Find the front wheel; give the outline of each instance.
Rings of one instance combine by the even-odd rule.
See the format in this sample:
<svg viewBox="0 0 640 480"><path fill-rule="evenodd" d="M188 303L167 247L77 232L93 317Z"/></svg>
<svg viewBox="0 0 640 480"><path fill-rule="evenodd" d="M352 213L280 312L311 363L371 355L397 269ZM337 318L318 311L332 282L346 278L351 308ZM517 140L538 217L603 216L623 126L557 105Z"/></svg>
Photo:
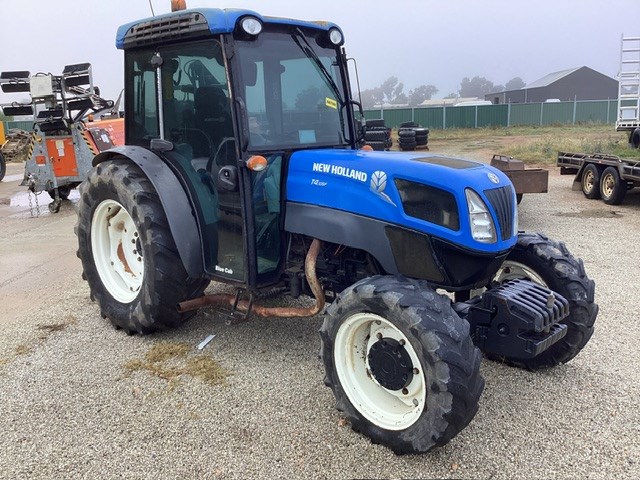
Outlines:
<svg viewBox="0 0 640 480"><path fill-rule="evenodd" d="M361 281L343 291L328 309L321 329L322 347L321 353L326 372L325 383L333 390L338 408L348 417L353 429L390 448L398 454L424 452L447 443L469 423L477 411L479 398L484 386L479 370L481 355L469 336L469 324L455 313L448 298L438 294L425 283L401 277L375 276Z"/></svg>
<svg viewBox="0 0 640 480"><path fill-rule="evenodd" d="M78 221L75 229L79 244L78 254L83 266L83 276L89 284L92 299L99 304L102 316L107 318L117 327L131 333L143 334L178 326L191 316L179 313L176 306L179 302L201 295L208 282L188 277L178 253L159 197L153 186L138 166L125 159L116 159L101 163L90 172L87 180L80 186L81 198L78 204Z"/></svg>
<svg viewBox="0 0 640 480"><path fill-rule="evenodd" d="M535 370L552 367L569 361L575 357L589 341L594 331L594 324L598 311L598 305L594 303L595 283L587 277L582 261L573 257L564 244L551 240L540 234L518 234L517 244L509 254L496 275L494 282L499 284L515 279L525 279L541 285L559 293L569 301L570 314L562 322L568 327L566 336L536 357L525 360L487 354L491 358L515 366Z"/></svg>

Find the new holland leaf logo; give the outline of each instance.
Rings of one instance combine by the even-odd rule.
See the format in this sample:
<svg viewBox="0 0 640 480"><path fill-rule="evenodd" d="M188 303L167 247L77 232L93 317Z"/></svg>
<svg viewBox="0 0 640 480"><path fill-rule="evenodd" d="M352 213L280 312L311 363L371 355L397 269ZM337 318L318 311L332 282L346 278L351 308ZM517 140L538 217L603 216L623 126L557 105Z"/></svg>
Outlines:
<svg viewBox="0 0 640 480"><path fill-rule="evenodd" d="M384 191L386 187L387 183L387 174L383 171L375 171L371 177L370 186L370 190L382 199L387 202L394 206L396 206L394 202L390 198Z"/></svg>

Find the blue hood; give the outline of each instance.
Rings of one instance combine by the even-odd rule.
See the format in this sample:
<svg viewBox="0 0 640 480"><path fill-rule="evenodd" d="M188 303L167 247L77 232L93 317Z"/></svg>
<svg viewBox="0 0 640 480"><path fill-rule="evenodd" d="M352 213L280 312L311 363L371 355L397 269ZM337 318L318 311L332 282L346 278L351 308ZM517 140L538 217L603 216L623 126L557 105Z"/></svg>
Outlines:
<svg viewBox="0 0 640 480"><path fill-rule="evenodd" d="M320 206L361 215L432 235L476 251L495 252L507 250L513 246L516 238L510 231L504 241L498 232L498 242L491 244L481 243L471 238L465 189L470 188L476 192L490 209L495 224L498 229L498 215L484 192L502 187L510 188L515 208L515 192L509 178L500 171L485 164L463 159L419 152L410 153L343 150L306 150L295 152L290 159L287 180L287 201ZM396 178L431 186L450 193L456 199L460 220L460 229L454 230L407 215L402 206L402 200L395 183Z"/></svg>

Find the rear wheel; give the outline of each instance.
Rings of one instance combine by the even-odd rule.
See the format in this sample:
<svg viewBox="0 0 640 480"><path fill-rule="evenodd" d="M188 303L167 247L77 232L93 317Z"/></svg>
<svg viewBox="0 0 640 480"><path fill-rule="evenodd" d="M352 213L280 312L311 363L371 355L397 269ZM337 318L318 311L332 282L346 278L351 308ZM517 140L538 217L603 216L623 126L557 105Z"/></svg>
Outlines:
<svg viewBox="0 0 640 480"><path fill-rule="evenodd" d="M108 318L114 325L131 333L146 333L178 326L193 314L188 315L180 314L176 307L177 303L201 294L208 282L188 277L177 252L160 199L153 186L139 167L124 159L118 159L102 163L90 172L88 178L81 186L81 199L78 205L78 221L75 228L79 244L78 254L83 266L83 276L89 284L92 299L99 304L102 316Z"/></svg>
<svg viewBox="0 0 640 480"><path fill-rule="evenodd" d="M469 325L452 310L450 300L434 291L424 282L399 277L375 276L361 281L343 291L328 309L321 329L322 345L321 353L326 372L325 382L334 392L338 408L348 417L353 429L390 448L399 454L424 452L448 442L468 424L477 412L479 398L485 384L479 372L481 356L469 337Z"/></svg>
<svg viewBox="0 0 640 480"><path fill-rule="evenodd" d="M574 358L588 342L594 332L594 324L598 311L598 305L594 303L595 283L587 277L582 261L572 256L563 243L555 242L540 234L520 234L516 245L507 258L493 280L499 284L515 279L527 279L559 293L569 301L570 313L562 322L567 325L568 331L564 338L536 357L525 360L487 354L491 358L508 364L533 370L548 368L567 362Z"/></svg>
<svg viewBox="0 0 640 480"><path fill-rule="evenodd" d="M607 167L604 171L600 180L600 193L603 201L610 205L617 205L623 202L626 194L627 188L626 182L622 180L616 167Z"/></svg>
<svg viewBox="0 0 640 480"><path fill-rule="evenodd" d="M597 167L592 164L588 164L584 169L581 181L581 185L583 193L587 199L596 199L600 198L600 173Z"/></svg>

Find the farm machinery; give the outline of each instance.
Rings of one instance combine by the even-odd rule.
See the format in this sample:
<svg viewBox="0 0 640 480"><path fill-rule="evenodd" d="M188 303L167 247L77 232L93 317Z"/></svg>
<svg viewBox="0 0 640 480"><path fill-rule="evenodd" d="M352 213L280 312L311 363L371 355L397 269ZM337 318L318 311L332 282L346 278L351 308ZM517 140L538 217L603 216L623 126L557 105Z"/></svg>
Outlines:
<svg viewBox="0 0 640 480"><path fill-rule="evenodd" d="M199 307L222 305L237 322L251 315L266 317L307 317L322 313L321 356L337 405L355 430L399 453L425 452L448 442L474 418L484 385L479 369L482 356L534 371L571 361L590 340L598 310L594 300L594 282L587 277L582 261L572 256L563 244L536 233L519 233L515 190L505 174L489 165L423 152L384 152L363 146L364 128L362 109L352 92L342 30L332 23L265 17L253 11L203 8L177 11L121 26L115 44L125 52L125 145L102 151L93 160L94 167L80 187L76 232L84 277L103 317L129 334L145 334L182 325ZM300 307L264 306L261 299L274 295L311 296L314 303ZM203 294L211 280L231 284L235 294Z"/></svg>
<svg viewBox="0 0 640 480"><path fill-rule="evenodd" d="M53 201L49 205L49 211L58 212L61 201L67 198L72 190L84 180L88 171L92 168L92 159L101 151L123 143L123 119L118 117L115 102L100 97L98 88L94 87L91 65L85 63L65 66L62 75L42 74L31 75L28 71L1 72L0 77L0 87L4 93L29 94L30 101L15 101L1 106L5 116L16 116L33 115L34 124L28 143L23 185L34 195L38 210L38 194L46 190ZM94 123L93 118L99 118Z"/></svg>

